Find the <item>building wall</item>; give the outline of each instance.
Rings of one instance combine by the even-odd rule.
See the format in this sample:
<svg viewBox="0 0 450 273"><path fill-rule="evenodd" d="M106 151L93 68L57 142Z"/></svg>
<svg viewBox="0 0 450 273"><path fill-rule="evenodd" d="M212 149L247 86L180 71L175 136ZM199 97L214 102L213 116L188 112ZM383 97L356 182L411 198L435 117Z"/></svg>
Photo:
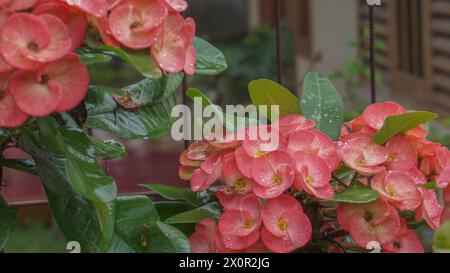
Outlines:
<svg viewBox="0 0 450 273"><path fill-rule="evenodd" d="M297 72L299 79L303 79L303 74L312 68L316 71L327 74L343 67L346 60L356 58L358 53L356 49L351 48L346 45L357 37L357 32L358 28L357 19L357 2L354 0L311 0L311 14L312 52L313 56L319 56L318 62L312 67L309 58L298 56L297 61Z"/></svg>

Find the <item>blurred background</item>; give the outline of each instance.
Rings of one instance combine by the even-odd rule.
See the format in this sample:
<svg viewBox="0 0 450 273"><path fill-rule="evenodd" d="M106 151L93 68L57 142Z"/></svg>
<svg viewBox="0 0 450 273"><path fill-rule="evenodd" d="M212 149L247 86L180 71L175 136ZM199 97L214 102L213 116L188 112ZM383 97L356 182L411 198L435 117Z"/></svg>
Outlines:
<svg viewBox="0 0 450 273"><path fill-rule="evenodd" d="M431 139L449 146L450 139L450 0L382 0L382 6L375 8L376 41L377 85L380 101L394 100L411 110L426 110L438 112L442 118L430 125ZM290 89L301 95L303 76L309 71L313 70L329 75L346 101L346 120L351 119L360 113L369 103L368 75L368 8L366 0L282 0L283 31L282 35L285 72L284 84ZM276 79L274 22L275 18L275 0L189 0L190 7L187 14L197 21L198 35L208 40L224 52L229 64L229 69L218 77L191 77L188 85L201 89L217 104L244 104L249 102L247 87L249 81L260 78ZM136 185L140 183L161 183L182 186L187 184L177 178L178 157L183 148L183 143L172 141L170 136L158 141L125 141L129 155L126 159L117 160L109 163L110 174L116 179L121 193L133 193L141 191ZM15 231L5 250L7 252L65 252L66 242L53 221L46 205L22 208L20 212L20 225ZM38 179L5 169L5 187L1 190L10 204L30 200L46 203ZM140 80L140 76L127 65L115 60L108 64L91 66L92 84L121 87ZM13 158L25 157L20 152L10 150L5 156ZM116 138L99 131L93 131L96 137L105 139Z"/></svg>

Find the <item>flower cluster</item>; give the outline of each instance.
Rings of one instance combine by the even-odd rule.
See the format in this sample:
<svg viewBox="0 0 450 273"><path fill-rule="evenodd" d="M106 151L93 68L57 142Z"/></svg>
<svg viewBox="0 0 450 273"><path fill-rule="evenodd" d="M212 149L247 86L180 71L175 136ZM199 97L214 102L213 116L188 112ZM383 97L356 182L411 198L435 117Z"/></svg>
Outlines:
<svg viewBox="0 0 450 273"><path fill-rule="evenodd" d="M195 23L191 18L185 19L179 14L187 8L187 3L183 0L0 0L0 127L14 128L24 124L30 116L41 117L56 112L64 112L72 109L80 103L86 95L89 83L88 69L74 52L84 41L89 25L96 29L105 43L118 47L122 46L137 50L148 49L150 54L162 70L171 73L184 71L188 74L194 74L196 54L193 44L195 32Z"/></svg>
<svg viewBox="0 0 450 273"><path fill-rule="evenodd" d="M322 239L332 230L344 234L333 238L338 243L347 244L345 232L352 237L352 246L366 249L374 242L380 243L383 252L423 252L422 243L414 231L408 228L408 221L419 223L423 220L436 230L444 219L443 210L438 201L435 190L429 189L429 182L436 181L436 185L448 193L450 161L450 153L447 148L426 139L427 132L422 126L392 138L382 146L377 144L371 139L382 127L387 117L406 113L405 109L394 103L389 102L370 105L361 116L344 125L339 139L335 142L323 133L315 129L315 122L300 115L286 115L269 126L259 126L279 137L279 141L275 142L259 137L255 140L248 140L249 127L242 134L247 137L241 140L233 133L222 140L194 142L181 156L179 174L182 179L191 181L191 189L195 192L210 190L214 193L224 210L218 222L208 219L197 224L196 231L190 238L193 252L259 252L268 250L281 253L294 251L308 244L312 236L312 223L317 220L317 213L323 216L319 223ZM363 183L379 193L378 200L365 204L343 203L329 207L336 193L346 190L350 183ZM338 169L353 173L351 182L341 180L337 174ZM334 210L334 219L319 212L311 214L310 204L316 211Z"/></svg>

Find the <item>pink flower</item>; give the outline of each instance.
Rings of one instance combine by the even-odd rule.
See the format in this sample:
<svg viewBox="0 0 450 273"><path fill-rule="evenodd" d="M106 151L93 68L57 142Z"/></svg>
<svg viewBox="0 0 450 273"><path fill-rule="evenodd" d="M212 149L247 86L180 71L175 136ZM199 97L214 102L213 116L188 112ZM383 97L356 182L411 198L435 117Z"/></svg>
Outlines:
<svg viewBox="0 0 450 273"><path fill-rule="evenodd" d="M86 16L82 13L76 10L71 8L67 5L63 3L57 2L46 2L41 4L40 4L33 9L33 14L37 15L46 14L52 15L59 18L66 26L69 34L72 41L72 46L71 51L73 51L80 47L85 38L88 26L88 22Z"/></svg>
<svg viewBox="0 0 450 273"><path fill-rule="evenodd" d="M288 151L292 153L295 152L303 152L316 155L320 157L327 162L328 165L332 172L340 166L340 159L335 145L331 138L319 131L315 130L301 130L293 133L289 136L288 143Z"/></svg>
<svg viewBox="0 0 450 273"><path fill-rule="evenodd" d="M362 116L365 123L372 128L376 130L381 129L387 117L394 116L403 114L407 111L395 102L385 102L383 103L376 103L371 105L367 107Z"/></svg>
<svg viewBox="0 0 450 273"><path fill-rule="evenodd" d="M6 73L0 74L0 127L13 128L18 127L25 123L28 119L28 115L21 111L15 102L13 97L7 90L7 85L12 73Z"/></svg>
<svg viewBox="0 0 450 273"><path fill-rule="evenodd" d="M278 120L274 122L273 127L278 129L281 133L283 136L287 137L291 134L297 131L304 130L308 130L313 129L316 125L315 121L311 120L308 119L301 115L297 114L290 114L292 115L287 115L282 117Z"/></svg>
<svg viewBox="0 0 450 273"><path fill-rule="evenodd" d="M261 231L262 239L264 243L271 251L279 253L286 253L291 252L306 245L310 240L312 233L312 228L311 223L307 216L304 214L303 209L298 201L294 198L286 194L275 199L271 199L264 207L261 213L264 225Z"/></svg>
<svg viewBox="0 0 450 273"><path fill-rule="evenodd" d="M0 32L0 52L5 61L16 68L30 70L36 69L44 63L55 61L66 55L70 50L72 46L72 42L67 29L63 22L58 18L52 15L44 14L39 16L23 13L18 13L8 18L1 27Z"/></svg>
<svg viewBox="0 0 450 273"><path fill-rule="evenodd" d="M205 219L196 224L195 228L195 232L189 237L190 244L192 253L215 253L216 251L215 242L216 224L214 220L210 219Z"/></svg>
<svg viewBox="0 0 450 273"><path fill-rule="evenodd" d="M168 13L168 10L165 4L162 0L127 0L122 2L112 10L108 18L109 26L114 37L127 47L134 49L144 49L149 47L158 40L162 32L162 24L167 17Z"/></svg>
<svg viewBox="0 0 450 273"><path fill-rule="evenodd" d="M319 199L324 200L328 200L334 198L334 189L330 183L331 177L331 171L327 163L323 159L316 155L302 152L297 152L293 154L295 161L295 170L297 174L296 178L294 182L294 186L299 190L303 190Z"/></svg>
<svg viewBox="0 0 450 273"><path fill-rule="evenodd" d="M152 56L163 70L170 73L177 73L184 70L186 74L193 75L195 71L196 51L193 45L193 42L196 30L196 26L194 20L190 18L184 19L182 16L175 12L170 12L163 26L163 33L156 43L152 46L151 51Z"/></svg>
<svg viewBox="0 0 450 273"><path fill-rule="evenodd" d="M439 176L437 182L437 186L440 188L447 188L450 183L450 165L448 166L447 166Z"/></svg>
<svg viewBox="0 0 450 273"><path fill-rule="evenodd" d="M71 53L63 58L54 62L44 65L34 72L28 71L20 71L14 74L10 80L9 88L9 92L14 98L17 104L22 111L30 115L39 117L48 115L53 112L64 112L70 110L79 104L83 99L87 92L89 81L89 76L87 68L84 64L80 63L79 57Z"/></svg>
<svg viewBox="0 0 450 273"><path fill-rule="evenodd" d="M219 190L216 194L219 200L223 207L227 209L232 208L238 207L240 200L252 191L253 182L241 174L237 166L235 155L232 153L223 157L222 180L227 186Z"/></svg>
<svg viewBox="0 0 450 273"><path fill-rule="evenodd" d="M60 0L71 6L84 12L95 17L103 17L107 15L108 8L107 4L105 0L75 0L77 1L71 0Z"/></svg>
<svg viewBox="0 0 450 273"><path fill-rule="evenodd" d="M100 17L88 16L88 20L91 26L97 30L99 34L101 39L106 45L113 46L119 48L121 47L121 43L115 39L110 28L107 17Z"/></svg>
<svg viewBox="0 0 450 273"><path fill-rule="evenodd" d="M346 142L340 147L338 151L340 156L347 166L355 170L364 175L371 175L376 174L384 170L384 167L380 166L381 164L385 163L388 157L387 153L384 147L378 145L373 142L370 138L364 137L357 137L359 138L354 138Z"/></svg>
<svg viewBox="0 0 450 273"><path fill-rule="evenodd" d="M337 211L337 218L339 223L344 230L348 231L355 242L361 247L366 248L369 242L375 241L383 244L387 244L394 240L400 229L400 218L395 208L390 206L384 199L380 198L376 201L368 204L340 204Z"/></svg>
<svg viewBox="0 0 450 273"><path fill-rule="evenodd" d="M259 229L261 225L261 218L260 214L261 206L259 199L252 195L249 195L242 199L239 205L239 208L233 209L226 209L220 218L218 226L218 230L221 234L224 245L231 250L240 250L245 249L255 244L259 238Z"/></svg>
<svg viewBox="0 0 450 273"><path fill-rule="evenodd" d="M416 150L414 146L407 137L403 136L396 136L388 141L385 147L388 153L388 158L385 164L389 170L393 170L406 171L410 169L415 167L417 163L417 154Z"/></svg>
<svg viewBox="0 0 450 273"><path fill-rule="evenodd" d="M212 156L202 163L200 168L195 170L193 173L191 183L191 191L198 192L206 190L220 178L222 170L222 157L226 154L220 153Z"/></svg>
<svg viewBox="0 0 450 273"><path fill-rule="evenodd" d="M444 206L443 211L441 217L441 224L443 224L449 220L450 220L450 186L443 190L443 196Z"/></svg>
<svg viewBox="0 0 450 273"><path fill-rule="evenodd" d="M384 197L388 200L390 204L399 209L403 211L411 210L413 211L417 209L421 204L422 199L420 192L417 187L416 183L407 173L399 171L389 171L380 173L373 177L372 182L372 188L380 193Z"/></svg>
<svg viewBox="0 0 450 273"><path fill-rule="evenodd" d="M272 152L262 157L257 158L253 163L252 172L252 176L255 182L253 189L253 193L257 196L264 199L268 199L277 197L281 195L293 185L295 175L292 166L292 160L288 153L276 151L278 152Z"/></svg>
<svg viewBox="0 0 450 273"><path fill-rule="evenodd" d="M422 243L418 235L412 230L408 229L406 221L402 219L402 226L401 230L393 241L389 243L382 245L383 252L388 253L424 253L424 248Z"/></svg>
<svg viewBox="0 0 450 273"><path fill-rule="evenodd" d="M416 220L419 221L423 219L433 230L439 229L440 225L441 217L443 209L440 205L435 191L423 188L421 189L422 197L422 205L417 209L416 214Z"/></svg>

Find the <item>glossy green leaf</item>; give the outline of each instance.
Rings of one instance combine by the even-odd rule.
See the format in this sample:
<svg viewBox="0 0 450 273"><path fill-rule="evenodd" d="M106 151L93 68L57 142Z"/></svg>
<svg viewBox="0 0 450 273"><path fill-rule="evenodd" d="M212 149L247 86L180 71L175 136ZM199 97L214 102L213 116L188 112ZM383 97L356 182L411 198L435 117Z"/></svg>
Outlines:
<svg viewBox="0 0 450 273"><path fill-rule="evenodd" d="M21 148L30 154L34 159L41 179L49 201L49 204L58 225L68 241L78 241L81 245L81 252L99 252L106 251L111 241L108 237L112 232L114 219L105 219L105 217L114 217L114 212L105 213L104 206L98 206L93 202L81 196L73 190L68 180L65 167L67 159L49 152L41 148L39 138L32 133L29 132L22 135ZM97 211L102 212L97 215ZM103 225L99 221L104 221ZM105 207L111 208L109 205Z"/></svg>
<svg viewBox="0 0 450 273"><path fill-rule="evenodd" d="M148 51L149 50L135 51L129 49L119 48L103 44L91 31L88 35L87 42L90 48L96 50L100 52L104 52L109 54L113 54L130 64L139 72L145 77L151 79L158 79L162 76L162 72L151 57Z"/></svg>
<svg viewBox="0 0 450 273"><path fill-rule="evenodd" d="M148 189L169 200L177 201L182 200L187 202L195 206L202 206L203 204L200 198L198 193L193 192L188 188L182 188L168 185L156 184L141 184L140 186Z"/></svg>
<svg viewBox="0 0 450 273"><path fill-rule="evenodd" d="M400 134L404 133L430 121L437 119L438 115L434 113L428 112L410 112L405 114L394 116L388 117L385 122L383 126L373 138L374 141L378 144L383 144L393 137Z"/></svg>
<svg viewBox="0 0 450 273"><path fill-rule="evenodd" d="M179 230L172 226L161 221L157 221L155 225L151 226L149 230L149 237L151 240L149 243L149 252L156 253L190 253L190 246L188 238Z"/></svg>
<svg viewBox="0 0 450 273"><path fill-rule="evenodd" d="M249 93L252 101L254 105L259 106L268 106L268 114L267 118L274 121L275 117L272 117L270 110L270 106L279 106L279 117L291 114L300 114L301 110L299 101L297 97L290 91L276 82L266 79L261 79L249 82Z"/></svg>
<svg viewBox="0 0 450 273"><path fill-rule="evenodd" d="M195 101L195 98L200 98L202 102L202 106L205 108L212 105L216 117L220 118L221 122L226 128L230 132L236 132L241 131L247 127L253 125L258 125L258 120L253 119L229 114L231 113L224 113L220 107L216 105L214 105L211 101L204 93L199 90L195 88L189 88L186 93L189 98L193 101Z"/></svg>
<svg viewBox="0 0 450 273"><path fill-rule="evenodd" d="M109 55L98 53L84 53L79 55L80 57L81 62L89 66L92 65L100 63L106 63L108 62L113 58Z"/></svg>
<svg viewBox="0 0 450 273"><path fill-rule="evenodd" d="M172 216L185 212L189 211L195 208L195 206L183 201L158 201L153 203L156 209L161 220L164 221Z"/></svg>
<svg viewBox="0 0 450 273"><path fill-rule="evenodd" d="M33 159L0 159L0 166L7 168L15 169L16 170L34 175L37 175L37 168Z"/></svg>
<svg viewBox="0 0 450 273"><path fill-rule="evenodd" d="M211 218L218 220L221 214L221 210L219 204L216 202L214 202L198 208L185 212L175 215L165 220L166 223L171 224L180 224L197 223L205 219Z"/></svg>
<svg viewBox="0 0 450 273"><path fill-rule="evenodd" d="M16 209L8 208L6 202L0 196L0 250L3 250L10 236L16 225L18 216L18 210Z"/></svg>
<svg viewBox="0 0 450 273"><path fill-rule="evenodd" d="M96 156L97 156L105 160L111 160L119 158L123 158L127 156L128 154L124 145L121 143L117 141L113 140L102 140L96 139L92 137L89 137L89 138L91 142L94 146L96 150Z"/></svg>
<svg viewBox="0 0 450 273"><path fill-rule="evenodd" d="M10 135L9 131L5 129L1 128L0 129L0 145L3 145L5 141L7 141L9 139Z"/></svg>
<svg viewBox="0 0 450 273"><path fill-rule="evenodd" d="M368 187L360 183L355 183L343 191L338 193L337 192L333 201L347 203L363 204L372 202L376 200L378 198L379 194L375 191Z"/></svg>
<svg viewBox="0 0 450 273"><path fill-rule="evenodd" d="M85 124L86 127L100 129L128 139L158 139L168 134L174 121L171 115L172 108L176 105L176 99L174 92L181 82L182 77L181 73L167 77L164 77L157 81L149 80L148 79L128 87L121 89L117 89L97 86L91 87L86 102L88 113L88 118ZM119 106L116 100L129 96L128 109L126 105Z"/></svg>
<svg viewBox="0 0 450 273"><path fill-rule="evenodd" d="M342 97L327 77L319 73L311 72L306 75L304 82L303 93L301 99L302 112L304 116L315 121L317 125L316 128L325 133L334 140L335 140L339 137L342 124L344 117L344 109Z"/></svg>
<svg viewBox="0 0 450 273"><path fill-rule="evenodd" d="M433 249L435 253L450 253L450 221L448 221L442 225L438 231L437 230L434 236L434 240Z"/></svg>
<svg viewBox="0 0 450 273"><path fill-rule="evenodd" d="M116 209L116 221L113 239L108 252L117 253L136 253L147 252L148 246L146 242L154 239L149 237L144 240L145 233L145 229L155 225L159 218L155 208L149 198L145 196L125 196L117 198L115 203Z"/></svg>
<svg viewBox="0 0 450 273"><path fill-rule="evenodd" d="M222 52L206 41L200 38L196 37L194 40L194 47L196 48L197 56L195 68L196 68L196 74L201 75L206 75L213 76L217 75L221 73L227 69L227 63L225 57Z"/></svg>

